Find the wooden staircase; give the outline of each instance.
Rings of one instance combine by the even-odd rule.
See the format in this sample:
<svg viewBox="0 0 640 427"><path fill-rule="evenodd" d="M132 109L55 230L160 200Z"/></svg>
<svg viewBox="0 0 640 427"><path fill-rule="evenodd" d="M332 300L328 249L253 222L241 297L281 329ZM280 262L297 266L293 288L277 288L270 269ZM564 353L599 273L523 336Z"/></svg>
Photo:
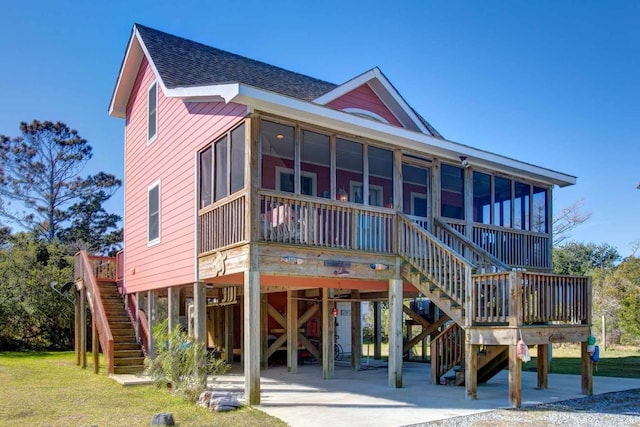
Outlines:
<svg viewBox="0 0 640 427"><path fill-rule="evenodd" d="M109 327L113 336L113 361L115 374L136 374L141 373L144 369L144 355L141 347L136 338L135 330L125 309L124 301L117 288L115 282L101 281L98 285L102 302L108 321Z"/></svg>
<svg viewBox="0 0 640 427"><path fill-rule="evenodd" d="M410 219L401 217L400 246L399 251L407 263L402 272L403 277L412 284L453 320L431 343L431 379L434 384L450 383L442 380L445 374L464 362L465 331L473 327L466 310L468 300L471 296L470 288L473 271L493 272L506 271L507 266L443 222L436 222L437 237L423 228L410 223ZM508 346L485 346L478 352L477 363L477 382L486 382L508 365ZM464 375L456 375L453 382L457 385L464 385Z"/></svg>

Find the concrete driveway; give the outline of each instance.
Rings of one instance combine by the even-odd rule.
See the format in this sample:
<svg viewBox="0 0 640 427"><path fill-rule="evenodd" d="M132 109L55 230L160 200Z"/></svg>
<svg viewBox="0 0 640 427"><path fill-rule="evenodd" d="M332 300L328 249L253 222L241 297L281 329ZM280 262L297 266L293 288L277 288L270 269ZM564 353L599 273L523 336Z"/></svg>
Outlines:
<svg viewBox="0 0 640 427"><path fill-rule="evenodd" d="M297 374L288 373L286 367L272 367L262 371L261 384L261 403L259 409L284 421L291 426L401 426L473 414L510 406L508 396L508 371L503 371L486 384L478 384L478 400L466 400L464 387L430 385L430 364L404 363L403 372L403 388L395 389L387 387L387 366L381 361L371 361L363 370L356 371L340 362L336 363L334 380L323 380L321 365L301 365ZM522 402L524 406L581 397L581 376L553 374L549 375L547 391L535 389L537 378L535 372L522 372ZM640 380L634 379L599 377L594 377L594 394L640 388ZM232 373L216 379L211 385L213 389L231 391L238 395L243 395L244 380L241 373Z"/></svg>

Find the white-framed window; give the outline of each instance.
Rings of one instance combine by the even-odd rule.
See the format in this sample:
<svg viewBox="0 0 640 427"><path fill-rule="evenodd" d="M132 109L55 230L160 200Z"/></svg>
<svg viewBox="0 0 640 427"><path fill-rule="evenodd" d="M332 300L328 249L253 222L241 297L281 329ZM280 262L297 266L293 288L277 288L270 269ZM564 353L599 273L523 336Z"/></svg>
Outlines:
<svg viewBox="0 0 640 427"><path fill-rule="evenodd" d="M154 81L151 85L148 90L147 117L147 121L148 137L147 144L151 144L155 140L157 136L158 118L158 99L157 82Z"/></svg>
<svg viewBox="0 0 640 427"><path fill-rule="evenodd" d="M428 210L427 199L426 194L411 192L410 195L411 209L410 211L412 215L426 218L428 215Z"/></svg>
<svg viewBox="0 0 640 427"><path fill-rule="evenodd" d="M378 185L370 184L369 187L369 201L368 205L373 206L384 206L383 203L384 198L383 195L383 187ZM350 195L349 200L356 203L363 203L363 187L362 182L350 181Z"/></svg>
<svg viewBox="0 0 640 427"><path fill-rule="evenodd" d="M148 187L148 247L160 243L160 181L157 181Z"/></svg>
<svg viewBox="0 0 640 427"><path fill-rule="evenodd" d="M276 189L279 191L284 191L293 193L295 189L294 173L293 169L276 166L275 171L276 169ZM315 172L301 171L301 195L315 196L317 195L316 186L317 176Z"/></svg>

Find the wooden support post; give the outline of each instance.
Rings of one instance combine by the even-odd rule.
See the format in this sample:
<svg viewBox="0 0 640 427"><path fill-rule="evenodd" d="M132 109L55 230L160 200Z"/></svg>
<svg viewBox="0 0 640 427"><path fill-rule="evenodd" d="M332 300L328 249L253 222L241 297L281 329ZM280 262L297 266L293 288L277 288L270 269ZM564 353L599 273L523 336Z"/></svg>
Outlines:
<svg viewBox="0 0 640 427"><path fill-rule="evenodd" d="M360 292L357 290L351 290L351 298L355 300L351 304L351 366L356 370L360 370L361 366L362 348L362 320L361 309Z"/></svg>
<svg viewBox="0 0 640 427"><path fill-rule="evenodd" d="M80 356L80 316L80 301L81 295L80 291L76 290L75 294L74 309L74 345L76 365L79 366L81 357Z"/></svg>
<svg viewBox="0 0 640 427"><path fill-rule="evenodd" d="M233 360L234 324L234 305L225 305L224 308L224 318L225 316L224 325L224 338L225 360L226 364L232 364Z"/></svg>
<svg viewBox="0 0 640 427"><path fill-rule="evenodd" d="M259 331L260 343L260 365L262 369L268 369L268 360L269 356L268 351L269 346L268 345L268 294L262 294L259 296L260 306L259 310L260 316L260 327Z"/></svg>
<svg viewBox="0 0 640 427"><path fill-rule="evenodd" d="M244 362L245 391L246 401L248 405L258 405L260 402L260 357L261 353L260 336L260 328L262 321L262 317L260 311L260 277L257 268L244 272L244 316L243 320L244 326L244 346L243 350ZM253 250L250 255L255 255Z"/></svg>
<svg viewBox="0 0 640 427"><path fill-rule="evenodd" d="M587 351L588 346L587 342L582 342L581 345L581 393L587 395L593 395L593 374L592 361L590 356Z"/></svg>
<svg viewBox="0 0 640 427"><path fill-rule="evenodd" d="M80 366L84 369L87 365L87 344L86 305L86 290L83 285L83 287L80 292Z"/></svg>
<svg viewBox="0 0 640 427"><path fill-rule="evenodd" d="M471 344L468 332L465 336L465 378L466 398L475 400L477 397L477 382L478 360L478 354L479 346Z"/></svg>
<svg viewBox="0 0 640 427"><path fill-rule="evenodd" d="M180 296L180 289L175 287L169 287L168 290L168 296L167 300L168 305L167 309L168 313L168 331L170 332L179 326Z"/></svg>
<svg viewBox="0 0 640 427"><path fill-rule="evenodd" d="M521 388L522 384L521 380L522 368L522 362L517 356L517 345L515 344L509 346L509 373L508 377L509 381L509 395L511 406L515 408L521 407L522 396L521 395Z"/></svg>
<svg viewBox="0 0 640 427"><path fill-rule="evenodd" d="M287 351L287 363L288 371L292 373L297 373L298 367L298 298L297 300L298 292L296 291L287 291Z"/></svg>
<svg viewBox="0 0 640 427"><path fill-rule="evenodd" d="M244 306L244 302L240 300L239 307L240 329L240 365L243 370L245 365L244 362L244 344L245 340L244 335L245 330L244 329L244 313L245 311Z"/></svg>
<svg viewBox="0 0 640 427"><path fill-rule="evenodd" d="M334 303L328 300L333 297L333 289L322 288L322 352L323 374L323 379L330 379L334 378L334 350L335 328L335 320L332 312Z"/></svg>
<svg viewBox="0 0 640 427"><path fill-rule="evenodd" d="M140 318L140 313L142 301L142 296L140 292L136 292L135 295L136 306L135 307L135 327L136 339L138 343L142 344L141 336L142 332Z"/></svg>
<svg viewBox="0 0 640 427"><path fill-rule="evenodd" d="M547 354L550 344L537 344L537 387L540 389L548 389L548 367L549 367Z"/></svg>
<svg viewBox="0 0 640 427"><path fill-rule="evenodd" d="M194 339L198 342L206 344L207 335L206 320L206 285L202 282L194 282L193 287L194 322Z"/></svg>
<svg viewBox="0 0 640 427"><path fill-rule="evenodd" d="M97 325L95 320L95 316L92 316L92 353L94 369L94 373L97 374L99 373L99 347L98 334Z"/></svg>
<svg viewBox="0 0 640 427"><path fill-rule="evenodd" d="M147 319L149 331L148 344L148 355L151 359L156 357L156 345L155 341L153 337L153 330L155 325L157 321L156 308L156 294L154 290L149 290L147 297Z"/></svg>
<svg viewBox="0 0 640 427"><path fill-rule="evenodd" d="M389 279L389 348L388 371L388 382L390 388L402 388L402 366L403 348L402 335L403 297L402 280L398 279Z"/></svg>
<svg viewBox="0 0 640 427"><path fill-rule="evenodd" d="M381 301L377 301L373 303L374 307L374 355L374 360L381 360L382 329L381 312Z"/></svg>

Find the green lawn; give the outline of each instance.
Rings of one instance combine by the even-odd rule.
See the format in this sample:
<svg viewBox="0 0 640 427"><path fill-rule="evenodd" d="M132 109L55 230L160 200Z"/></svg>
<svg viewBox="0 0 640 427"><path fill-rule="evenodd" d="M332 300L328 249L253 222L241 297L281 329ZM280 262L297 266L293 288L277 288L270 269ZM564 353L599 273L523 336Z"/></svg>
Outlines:
<svg viewBox="0 0 640 427"><path fill-rule="evenodd" d="M0 352L0 424L4 426L132 426L150 426L153 414L161 412L172 412L177 426L285 426L281 421L255 409L246 408L226 413L215 413L183 400L153 386L134 386L124 387L107 377L105 366L101 366L100 375L93 374L92 359L88 354L89 367L83 370L75 365L75 358L73 352L49 353L32 353Z"/></svg>

